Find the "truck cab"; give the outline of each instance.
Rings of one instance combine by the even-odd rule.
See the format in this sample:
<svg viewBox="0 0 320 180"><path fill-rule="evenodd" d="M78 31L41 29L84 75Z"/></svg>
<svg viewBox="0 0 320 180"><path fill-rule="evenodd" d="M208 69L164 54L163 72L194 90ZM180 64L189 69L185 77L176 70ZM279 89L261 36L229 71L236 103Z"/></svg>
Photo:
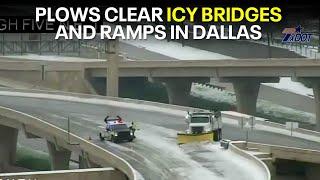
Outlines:
<svg viewBox="0 0 320 180"><path fill-rule="evenodd" d="M188 113L187 117L186 115L186 119L188 126L187 133L194 134L207 133L219 128L219 123L217 119L215 118L214 113L210 112L194 112L192 113Z"/></svg>
<svg viewBox="0 0 320 180"><path fill-rule="evenodd" d="M185 118L186 118L187 128L185 132L178 132L177 135L177 141L179 145L182 144L195 142L208 141L217 141L221 140L222 135L222 131L221 127L222 123L221 118L221 113L218 111L214 112L206 111L198 111L196 112L188 113Z"/></svg>

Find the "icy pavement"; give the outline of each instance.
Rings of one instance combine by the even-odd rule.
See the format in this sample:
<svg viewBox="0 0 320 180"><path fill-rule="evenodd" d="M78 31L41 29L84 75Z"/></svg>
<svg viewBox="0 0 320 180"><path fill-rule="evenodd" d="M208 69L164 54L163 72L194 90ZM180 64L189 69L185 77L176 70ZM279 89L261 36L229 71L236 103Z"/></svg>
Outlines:
<svg viewBox="0 0 320 180"><path fill-rule="evenodd" d="M200 163L205 167L218 174L225 179L231 179L229 180L240 179L255 179L259 180L261 179L265 179L265 175L256 165L244 158L235 153L225 149L221 148L219 144L206 143L206 144L203 143L199 144L190 144L184 145L183 149L196 161Z"/></svg>
<svg viewBox="0 0 320 180"><path fill-rule="evenodd" d="M137 138L131 143L126 143L116 144L109 142L100 142L98 135L98 128L104 125L103 118L108 108L103 107L101 112L100 107L96 106L88 113L82 112L82 108L79 109L75 107L68 108L64 107L62 111L61 107L57 105L55 101L49 106L43 106L37 102L30 106L26 106L20 103L14 108L36 116L42 119L46 119L50 122L60 127L65 127L68 116L71 121L71 132L78 134L87 139L91 136L92 142L118 155L126 160L135 167L137 171L141 173L146 180L199 180L213 179L218 180L233 179L235 175L230 175L225 173L236 173L240 180L259 180L256 175L250 175L249 171L256 171L255 167L250 166L246 167L241 167L247 162L238 163L238 161L232 162L237 156L228 157L227 151L220 149L218 145L208 143L196 145L184 146L178 147L176 140L176 132L178 131L146 123L139 119L138 127L139 129L136 133ZM205 162L203 156L209 156ZM135 119L133 117L124 119ZM150 117L146 119L151 121ZM216 155L220 157L211 157ZM8 103L12 104L12 100ZM33 106L40 106L36 108Z"/></svg>
<svg viewBox="0 0 320 180"><path fill-rule="evenodd" d="M106 61L103 59L92 59L76 57L61 56L49 55L44 55L30 54L27 54L23 55L18 55L4 56L2 57L8 58L12 58L12 60L21 59L26 60L47 61L64 62L85 62Z"/></svg>
<svg viewBox="0 0 320 180"><path fill-rule="evenodd" d="M168 42L165 40L158 40L153 37L154 36L150 36L149 35L148 40L126 40L121 41L121 42L145 49L151 51L171 57L182 60L205 60L226 59L234 59L233 57L227 56L220 54L204 50L202 50L195 48L187 46L182 47L181 43L170 41L172 42Z"/></svg>
<svg viewBox="0 0 320 180"><path fill-rule="evenodd" d="M178 146L176 139L176 131L161 127L147 124L143 126L143 131L139 132L139 139L149 146L151 145L157 149L157 153L162 153L164 157L168 154L176 159L168 159L167 162L174 161L170 165L170 171L180 175L184 179L197 180L212 179L221 180L219 179L232 180L236 179L241 180L248 180L252 179L257 180L261 180L265 178L263 172L254 164L248 161L244 158L228 150L226 150L220 147L219 143L211 143L207 142L182 145Z"/></svg>
<svg viewBox="0 0 320 180"><path fill-rule="evenodd" d="M291 92L305 96L309 96L310 98L310 95L313 96L313 92L312 88L308 88L303 85L302 83L298 82L296 82L292 81L290 77L284 77L280 78L280 83L263 83L264 85L272 87L279 89L280 89Z"/></svg>

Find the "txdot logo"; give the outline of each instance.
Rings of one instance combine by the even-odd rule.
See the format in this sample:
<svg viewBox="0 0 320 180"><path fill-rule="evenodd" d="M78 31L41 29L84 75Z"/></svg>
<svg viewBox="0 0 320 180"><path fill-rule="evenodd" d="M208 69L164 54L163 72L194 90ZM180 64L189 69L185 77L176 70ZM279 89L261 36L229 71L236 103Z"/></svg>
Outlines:
<svg viewBox="0 0 320 180"><path fill-rule="evenodd" d="M312 34L307 32L302 32L302 28L300 25L294 28L285 28L282 32L283 35L284 33L284 36L282 40L283 43L298 42L310 42Z"/></svg>

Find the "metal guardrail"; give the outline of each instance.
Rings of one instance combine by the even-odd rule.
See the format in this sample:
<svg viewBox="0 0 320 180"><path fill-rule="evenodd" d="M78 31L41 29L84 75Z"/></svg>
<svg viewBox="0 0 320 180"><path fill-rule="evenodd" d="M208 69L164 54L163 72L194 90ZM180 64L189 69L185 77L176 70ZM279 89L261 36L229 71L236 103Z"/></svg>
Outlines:
<svg viewBox="0 0 320 180"><path fill-rule="evenodd" d="M50 34L42 33L28 35L27 33L23 34L18 34L11 35L5 34L0 35L0 55L15 55L30 54L28 53L43 55L41 54L59 55L63 54L66 55L78 57L86 57L86 53L80 53L85 48L89 48L93 49L98 53L105 52L107 47L107 41L98 39L88 40L81 40L77 39L67 40L61 39L55 40L53 35L49 33Z"/></svg>
<svg viewBox="0 0 320 180"><path fill-rule="evenodd" d="M33 53L36 54L45 54L47 53L59 55L63 53L73 53L77 55L81 54L80 53L81 47L80 41L70 40L71 41L47 40L37 40L31 41L24 40L20 41L0 41L0 54L4 55L17 54Z"/></svg>
<svg viewBox="0 0 320 180"><path fill-rule="evenodd" d="M314 44L297 42L295 43L283 43L281 38L274 38L270 39L269 43L271 47L274 47L286 49L290 51L292 51L302 56L309 57L307 58L312 58L316 59L320 57L320 51L319 49L320 47L315 46ZM261 44L265 45L268 45L268 39L267 37L263 37L258 41L250 41L252 42Z"/></svg>

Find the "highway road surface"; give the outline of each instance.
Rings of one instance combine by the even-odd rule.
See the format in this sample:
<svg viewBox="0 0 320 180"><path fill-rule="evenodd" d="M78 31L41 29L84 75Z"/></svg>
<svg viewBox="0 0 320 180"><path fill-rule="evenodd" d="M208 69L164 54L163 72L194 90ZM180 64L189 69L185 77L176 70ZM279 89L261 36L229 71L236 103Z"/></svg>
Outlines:
<svg viewBox="0 0 320 180"><path fill-rule="evenodd" d="M179 147L176 143L175 137L177 132L185 129L184 114L168 114L152 111L145 107L138 104L132 104L136 108L131 108L122 106L121 110L111 104L108 105L87 103L71 102L59 100L49 100L41 98L19 97L0 95L0 105L7 107L38 117L62 128L66 129L67 125L67 118L69 117L71 121L71 132L81 136L87 139L91 137L93 142L106 149L113 152L122 157L132 164L145 179L219 179L233 179L248 180L253 179L257 180L263 178L258 168L231 152L221 149L218 144L205 143L186 145ZM113 144L113 143L99 141L97 135L100 128L104 126L103 120L106 115L112 113L122 116L125 120L137 122L138 128L140 129L137 133L137 139L132 143ZM277 134L269 132L257 130L249 133L250 141L274 144L316 149L320 150L320 144L302 139ZM230 125L223 125L223 137L235 140L240 140L245 138L245 132L237 127ZM19 141L23 145L28 145L28 141Z"/></svg>

